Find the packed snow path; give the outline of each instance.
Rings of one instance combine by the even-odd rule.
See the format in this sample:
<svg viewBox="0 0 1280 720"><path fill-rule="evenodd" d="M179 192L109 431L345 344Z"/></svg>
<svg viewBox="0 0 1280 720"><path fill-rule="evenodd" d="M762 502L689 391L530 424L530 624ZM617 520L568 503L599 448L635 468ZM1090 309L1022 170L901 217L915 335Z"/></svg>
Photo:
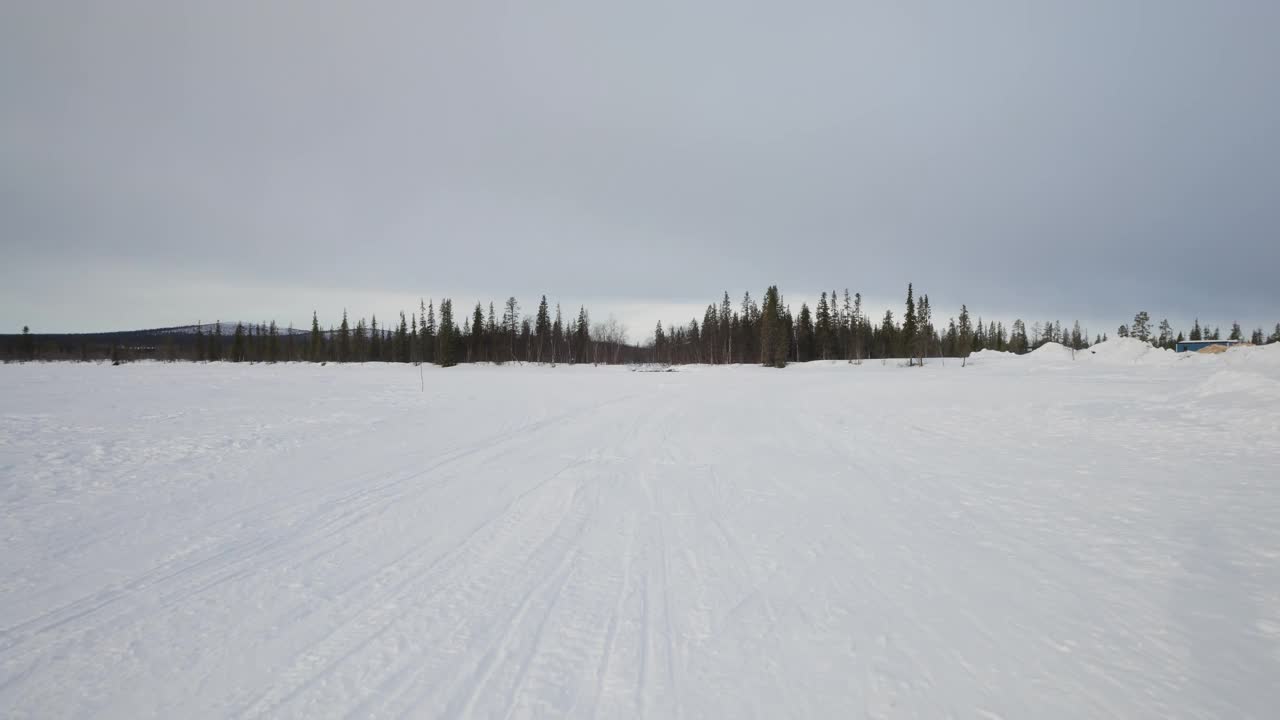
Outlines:
<svg viewBox="0 0 1280 720"><path fill-rule="evenodd" d="M475 367L424 371L405 366L31 365L0 368L0 716L45 718L244 717L576 717L1269 718L1280 703L1280 373L1273 354L1254 363L1076 364L1049 359L983 357L967 368L812 364L780 371L741 367L644 374L617 368Z"/></svg>

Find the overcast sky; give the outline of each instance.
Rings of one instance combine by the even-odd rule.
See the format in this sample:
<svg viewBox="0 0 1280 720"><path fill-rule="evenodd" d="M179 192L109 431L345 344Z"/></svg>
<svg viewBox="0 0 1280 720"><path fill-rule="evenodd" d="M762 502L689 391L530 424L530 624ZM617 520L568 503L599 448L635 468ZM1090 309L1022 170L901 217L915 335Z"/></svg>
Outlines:
<svg viewBox="0 0 1280 720"><path fill-rule="evenodd" d="M735 300L775 282L794 305L832 287L863 292L873 307L900 306L908 280L930 295L937 316L954 315L962 302L986 317L1081 320L1108 332L1144 308L1157 319L1274 326L1280 309L1280 1L929 2L571 1L234 2L8 0L0 9L0 331L88 331L235 319L308 323L313 307L327 323L342 312L387 315L448 294L462 307L515 294L530 313L539 295L619 316L641 340L657 319L686 321L727 289Z"/></svg>

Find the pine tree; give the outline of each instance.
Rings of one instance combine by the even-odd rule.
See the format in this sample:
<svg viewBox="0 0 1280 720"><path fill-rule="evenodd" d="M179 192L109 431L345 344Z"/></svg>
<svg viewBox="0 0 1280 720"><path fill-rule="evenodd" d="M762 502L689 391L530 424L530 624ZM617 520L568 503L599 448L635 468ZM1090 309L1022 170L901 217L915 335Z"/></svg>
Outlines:
<svg viewBox="0 0 1280 720"><path fill-rule="evenodd" d="M424 362L431 362L435 360L437 329L434 301L428 301L428 311L426 325L426 332Z"/></svg>
<svg viewBox="0 0 1280 720"><path fill-rule="evenodd" d="M914 364L913 355L918 328L915 303L913 297L913 287L909 282L906 304L906 309L901 334L902 343L909 357L909 364Z"/></svg>
<svg viewBox="0 0 1280 720"><path fill-rule="evenodd" d="M1243 335L1241 327L1238 322L1233 322L1232 329L1229 338L1231 340L1239 341L1243 339Z"/></svg>
<svg viewBox="0 0 1280 720"><path fill-rule="evenodd" d="M337 337L337 362L344 363L351 361L350 330L346 308L344 308L341 323L338 330Z"/></svg>
<svg viewBox="0 0 1280 720"><path fill-rule="evenodd" d="M535 358L538 363L543 363L543 356L544 346L548 340L551 332L551 324L546 296L542 295L535 320L536 352Z"/></svg>
<svg viewBox="0 0 1280 720"><path fill-rule="evenodd" d="M468 350L468 362L480 362L488 360L484 353L484 340L485 336L484 323L484 314L481 303L477 302L473 311L470 340Z"/></svg>
<svg viewBox="0 0 1280 720"><path fill-rule="evenodd" d="M322 332L318 323L318 314L313 310L313 319L312 328L310 334L310 345L309 360L312 362L320 362L323 358L323 337Z"/></svg>
<svg viewBox="0 0 1280 720"><path fill-rule="evenodd" d="M354 359L358 362L367 362L369 359L368 336L368 330L365 322L362 317L357 322L352 335L352 350Z"/></svg>
<svg viewBox="0 0 1280 720"><path fill-rule="evenodd" d="M719 316L721 325L721 337L723 344L723 353L724 363L729 364L734 362L733 355L733 341L734 327L732 309L729 295L726 289L723 294Z"/></svg>
<svg viewBox="0 0 1280 720"><path fill-rule="evenodd" d="M561 305L557 303L554 323L552 327L552 343L551 341L552 356L551 360L553 367L557 362L560 348L564 341L564 334L561 311Z"/></svg>
<svg viewBox="0 0 1280 720"><path fill-rule="evenodd" d="M915 354L919 359L919 364L922 366L935 340L931 309L927 293L923 294L917 305L916 313L917 327Z"/></svg>
<svg viewBox="0 0 1280 720"><path fill-rule="evenodd" d="M238 322L234 331L232 349L230 358L232 362L244 362L246 355L246 346L245 329L242 323Z"/></svg>
<svg viewBox="0 0 1280 720"><path fill-rule="evenodd" d="M575 346L573 356L574 362L587 362L589 354L590 333L589 332L589 317L584 306L580 306L580 311L574 333L574 344Z"/></svg>
<svg viewBox="0 0 1280 720"><path fill-rule="evenodd" d="M1157 343L1159 347L1168 349L1173 347L1173 333L1171 325L1167 319L1163 319L1158 326L1158 330L1159 334L1157 339Z"/></svg>
<svg viewBox="0 0 1280 720"><path fill-rule="evenodd" d="M215 322L214 330L210 339L209 358L212 361L222 361L222 333L220 320Z"/></svg>
<svg viewBox="0 0 1280 720"><path fill-rule="evenodd" d="M816 311L814 332L817 348L817 356L824 360L830 359L834 342L832 316L827 300L827 295L825 291L821 295ZM805 309L802 305L802 318ZM832 303L834 304L835 298L833 294Z"/></svg>
<svg viewBox="0 0 1280 720"><path fill-rule="evenodd" d="M1149 314L1145 311L1140 311L1135 315L1133 324L1129 331L1132 336L1143 342L1148 342L1150 338L1150 330L1149 326L1150 320Z"/></svg>
<svg viewBox="0 0 1280 720"><path fill-rule="evenodd" d="M407 319L404 312L400 310L400 322L396 331L395 340L397 350L395 360L401 363L409 363L411 360L411 350Z"/></svg>
<svg viewBox="0 0 1280 720"><path fill-rule="evenodd" d="M810 310L806 304L802 303L796 330L796 357L798 362L804 362L814 359L817 354L816 348L817 342L817 333Z"/></svg>
<svg viewBox="0 0 1280 720"><path fill-rule="evenodd" d="M271 363L275 363L279 360L280 354L280 348L278 328L276 323L273 319L269 325L268 330L267 361Z"/></svg>
<svg viewBox="0 0 1280 720"><path fill-rule="evenodd" d="M206 339L200 324L197 323L196 328L194 346L194 359L199 362L208 360L206 345Z"/></svg>
<svg viewBox="0 0 1280 720"><path fill-rule="evenodd" d="M436 364L445 367L452 367L455 363L453 356L454 333L455 329L452 312L452 304L450 299L443 299L440 308L440 324L437 335L436 348Z"/></svg>
<svg viewBox="0 0 1280 720"><path fill-rule="evenodd" d="M783 323L780 295L776 286L771 286L766 290L760 314L760 335L761 361L763 366L781 368L785 367L788 347L788 332Z"/></svg>
<svg viewBox="0 0 1280 720"><path fill-rule="evenodd" d="M369 359L373 362L381 362L383 359L382 355L383 339L376 320L376 315L371 315L369 346Z"/></svg>
<svg viewBox="0 0 1280 720"><path fill-rule="evenodd" d="M22 358L27 361L34 361L36 354L35 337L31 334L29 326L24 325L22 329L21 346L20 344Z"/></svg>
<svg viewBox="0 0 1280 720"><path fill-rule="evenodd" d="M1007 346L1009 351L1018 354L1026 353L1030 348L1030 340L1027 335L1025 324L1021 319L1015 319L1011 329Z"/></svg>
<svg viewBox="0 0 1280 720"><path fill-rule="evenodd" d="M967 309L967 305L962 304L957 330L956 345L955 350L957 355L961 357L967 357L972 350L973 338L973 332L969 313Z"/></svg>
<svg viewBox="0 0 1280 720"><path fill-rule="evenodd" d="M1191 331L1189 338L1192 341L1201 341L1203 338L1203 333L1197 317L1196 318Z"/></svg>

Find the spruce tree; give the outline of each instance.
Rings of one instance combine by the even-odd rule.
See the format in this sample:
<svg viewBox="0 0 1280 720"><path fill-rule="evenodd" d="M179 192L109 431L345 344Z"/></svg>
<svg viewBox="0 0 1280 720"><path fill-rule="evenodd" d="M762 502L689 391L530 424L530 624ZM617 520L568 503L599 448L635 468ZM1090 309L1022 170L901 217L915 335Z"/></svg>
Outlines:
<svg viewBox="0 0 1280 720"><path fill-rule="evenodd" d="M468 350L468 362L482 362L488 360L484 352L484 342L485 334L483 309L481 303L477 302L473 312ZM493 360L500 360L496 356Z"/></svg>
<svg viewBox="0 0 1280 720"><path fill-rule="evenodd" d="M918 331L915 303L913 297L913 287L909 282L906 304L906 310L901 331L901 336L902 345L908 355L909 365L914 363L913 359L916 335Z"/></svg>
<svg viewBox="0 0 1280 720"><path fill-rule="evenodd" d="M338 330L337 339L337 360L341 363L345 363L351 361L350 334L347 312L344 307L341 323Z"/></svg>
<svg viewBox="0 0 1280 720"><path fill-rule="evenodd" d="M319 325L317 313L313 309L313 321L310 336L310 343L309 360L312 362L320 362L323 358L323 335Z"/></svg>
<svg viewBox="0 0 1280 720"><path fill-rule="evenodd" d="M561 305L557 303L554 323L552 327L552 339L551 346L552 354L551 361L554 366L557 363L561 347L564 341L564 332L561 311Z"/></svg>
<svg viewBox="0 0 1280 720"><path fill-rule="evenodd" d="M760 330L759 341L761 362L765 367L785 368L789 341L789 333L783 321L780 295L776 286L770 286L765 293L759 321Z"/></svg>
<svg viewBox="0 0 1280 720"><path fill-rule="evenodd" d="M206 338L199 323L196 326L194 346L194 358L198 363L207 360Z"/></svg>
<svg viewBox="0 0 1280 720"><path fill-rule="evenodd" d="M802 303L796 330L796 358L800 363L815 359L817 354L816 347L818 343L817 338L817 332L808 304Z"/></svg>
<svg viewBox="0 0 1280 720"><path fill-rule="evenodd" d="M215 322L214 330L210 339L209 358L212 361L222 361L222 333L220 320Z"/></svg>
<svg viewBox="0 0 1280 720"><path fill-rule="evenodd" d="M273 363L278 362L280 353L279 333L276 322L272 320L269 325L268 330L268 340L266 357L268 362Z"/></svg>
<svg viewBox="0 0 1280 720"><path fill-rule="evenodd" d="M966 357L970 354L973 343L973 329L971 323L970 316L966 305L962 304L957 331L955 351L959 357Z"/></svg>
<svg viewBox="0 0 1280 720"><path fill-rule="evenodd" d="M537 312L534 331L536 338L536 346L535 361L539 363L543 363L543 357L544 347L550 337L551 329L551 324L548 305L545 295L542 295Z"/></svg>
<svg viewBox="0 0 1280 720"><path fill-rule="evenodd" d="M436 346L436 364L446 368L454 365L453 350L455 328L452 311L452 304L450 299L443 299L440 308L440 324L437 335Z"/></svg>
<svg viewBox="0 0 1280 720"><path fill-rule="evenodd" d="M828 304L825 290L821 295L816 310L814 333L817 347L817 356L824 360L830 359L833 344L833 326L831 313ZM836 298L832 295L832 305ZM802 316L805 310L802 306Z"/></svg>
<svg viewBox="0 0 1280 720"><path fill-rule="evenodd" d="M437 328L434 304L434 301L428 301L428 311L426 325L424 345L424 362L434 362L437 333Z"/></svg>
<svg viewBox="0 0 1280 720"><path fill-rule="evenodd" d="M232 362L244 362L246 355L246 345L245 330L243 324L238 322L234 332L232 349L230 358Z"/></svg>

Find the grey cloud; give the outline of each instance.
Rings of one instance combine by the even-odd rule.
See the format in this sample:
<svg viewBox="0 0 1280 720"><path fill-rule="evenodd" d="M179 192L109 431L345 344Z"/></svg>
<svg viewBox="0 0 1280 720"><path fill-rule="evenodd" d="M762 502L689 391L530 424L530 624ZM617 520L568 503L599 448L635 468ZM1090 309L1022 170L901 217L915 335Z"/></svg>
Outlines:
<svg viewBox="0 0 1280 720"><path fill-rule="evenodd" d="M733 3L508 3L160 2L8 3L0 11L0 226L6 257L2 322L64 328L77 323L78 307L103 296L118 268L163 279L198 274L219 287L262 288L276 279L322 293L517 295L529 303L542 292L619 304L704 302L777 283L795 297L848 286L889 303L912 281L946 306L1117 323L1142 306L1161 316L1272 324L1280 315L1277 285L1280 91L1271 74L1280 66L1280 6L1270 2L1177 2ZM204 318L245 302L230 289L187 300L174 282L172 311ZM48 277L52 269L68 278L57 297L35 306L14 296L23 276ZM151 324L145 302L133 302L120 323Z"/></svg>

